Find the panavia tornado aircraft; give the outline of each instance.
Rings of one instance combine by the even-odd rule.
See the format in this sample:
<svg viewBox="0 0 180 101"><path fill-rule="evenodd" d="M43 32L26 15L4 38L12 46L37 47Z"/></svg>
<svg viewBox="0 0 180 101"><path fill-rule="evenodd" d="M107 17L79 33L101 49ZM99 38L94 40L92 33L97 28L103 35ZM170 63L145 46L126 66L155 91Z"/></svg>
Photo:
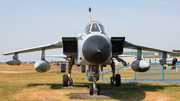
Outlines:
<svg viewBox="0 0 180 101"><path fill-rule="evenodd" d="M100 95L100 88L99 84L96 88L96 83L99 79L99 69L103 70L103 67L106 67L106 65L110 65L112 69L111 86L120 86L121 84L121 78L120 74L115 74L115 64L113 60L113 58L117 59L118 61L123 63L123 65L127 65L125 61L119 57L123 52L123 48L136 49L137 51L137 60L134 61L131 65L132 69L135 71L140 72L144 72L148 71L150 67L150 63L144 60L143 61L142 50L148 51L161 52L163 53L162 58L160 61L161 65L168 64L175 65L178 59L174 58L170 58L167 54L177 54L177 53L165 51L166 50L161 50L133 44L126 41L125 42L125 37L113 37L109 38L105 32L105 30L103 26L100 22L95 21L91 21L91 8L89 8L89 23L86 25L84 34L78 34L77 37L62 37L62 41L61 41L51 44L35 47L19 50L5 53L2 55L10 55L14 54L13 58L14 59L6 62L6 63L10 65L19 65L22 63L21 62L18 58L18 54L23 53L38 51L42 51L41 60L37 61L34 66L34 69L38 72L42 73L48 71L50 68L50 64L49 62L45 60L45 50L60 48L63 48L63 53L66 57L66 59L70 60L68 64L68 75L63 75L63 86L68 86L68 81L70 86L74 85L73 84L73 80L71 76L71 70L73 65L89 65L87 73L87 79L92 82L94 84L89 86L89 94L91 95L95 94ZM64 58L63 56L57 56L59 55L53 57L57 57Z"/></svg>

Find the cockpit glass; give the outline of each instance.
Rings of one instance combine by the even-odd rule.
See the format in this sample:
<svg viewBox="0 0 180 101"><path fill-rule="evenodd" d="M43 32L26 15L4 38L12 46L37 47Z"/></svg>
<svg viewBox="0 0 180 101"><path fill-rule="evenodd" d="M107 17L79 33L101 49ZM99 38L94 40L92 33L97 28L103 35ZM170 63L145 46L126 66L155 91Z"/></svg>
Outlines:
<svg viewBox="0 0 180 101"><path fill-rule="evenodd" d="M86 33L88 33L90 29L91 24L89 24L86 28Z"/></svg>
<svg viewBox="0 0 180 101"><path fill-rule="evenodd" d="M94 22L91 30L92 32L95 31L100 31L97 24L95 23Z"/></svg>
<svg viewBox="0 0 180 101"><path fill-rule="evenodd" d="M104 32L104 28L100 23L99 25L100 27L102 32Z"/></svg>

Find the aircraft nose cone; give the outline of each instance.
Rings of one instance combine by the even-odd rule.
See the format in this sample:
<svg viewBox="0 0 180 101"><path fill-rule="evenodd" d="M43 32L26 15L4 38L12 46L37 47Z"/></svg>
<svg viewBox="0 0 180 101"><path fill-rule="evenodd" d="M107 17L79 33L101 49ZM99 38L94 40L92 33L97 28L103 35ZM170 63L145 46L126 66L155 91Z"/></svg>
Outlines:
<svg viewBox="0 0 180 101"><path fill-rule="evenodd" d="M87 39L86 40L83 45L83 47L82 51L84 56L87 61L93 64L100 64L104 62L109 58L111 49L110 45L107 40L108 39L103 38L105 37L99 36L95 35L97 36L92 36Z"/></svg>

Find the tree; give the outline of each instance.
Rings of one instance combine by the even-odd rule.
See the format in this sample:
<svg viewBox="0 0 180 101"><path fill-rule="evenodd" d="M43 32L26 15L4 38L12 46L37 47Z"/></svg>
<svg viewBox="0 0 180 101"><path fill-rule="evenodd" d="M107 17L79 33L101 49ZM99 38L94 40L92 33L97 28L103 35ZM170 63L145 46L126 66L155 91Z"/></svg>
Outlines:
<svg viewBox="0 0 180 101"><path fill-rule="evenodd" d="M177 55L171 55L174 56L180 56L180 50L174 50L176 49L172 50L172 52L177 52L179 54Z"/></svg>

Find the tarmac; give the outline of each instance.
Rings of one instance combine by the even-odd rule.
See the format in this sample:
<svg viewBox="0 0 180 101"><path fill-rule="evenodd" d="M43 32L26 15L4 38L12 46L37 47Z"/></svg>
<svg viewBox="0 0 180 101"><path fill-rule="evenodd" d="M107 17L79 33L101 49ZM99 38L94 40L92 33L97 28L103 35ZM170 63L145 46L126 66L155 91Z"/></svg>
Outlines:
<svg viewBox="0 0 180 101"><path fill-rule="evenodd" d="M71 99L103 99L112 98L116 98L117 97L115 93L103 93L100 95L91 95L88 93L72 93L70 97L68 98Z"/></svg>
<svg viewBox="0 0 180 101"><path fill-rule="evenodd" d="M91 95L88 93L72 93L70 97L68 98L71 99L103 99L112 98L116 98L117 97L115 93L102 93L99 95ZM129 85L123 85L119 87L113 86L108 85L110 86L103 86L102 84L101 89L105 89L103 90L108 89L112 89L110 90L115 89L117 90L118 89L132 89L136 87ZM72 86L74 87L70 86L72 87L62 87L62 89L86 89L89 87L81 86Z"/></svg>

